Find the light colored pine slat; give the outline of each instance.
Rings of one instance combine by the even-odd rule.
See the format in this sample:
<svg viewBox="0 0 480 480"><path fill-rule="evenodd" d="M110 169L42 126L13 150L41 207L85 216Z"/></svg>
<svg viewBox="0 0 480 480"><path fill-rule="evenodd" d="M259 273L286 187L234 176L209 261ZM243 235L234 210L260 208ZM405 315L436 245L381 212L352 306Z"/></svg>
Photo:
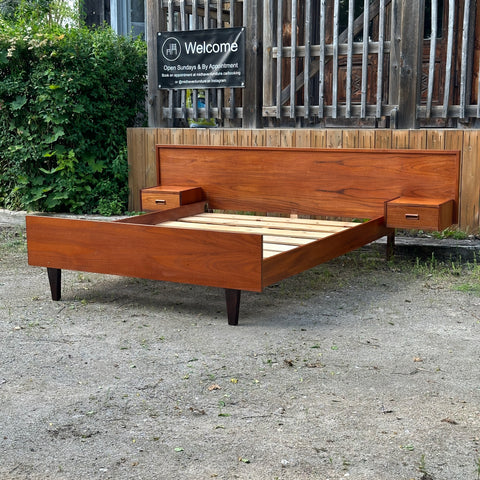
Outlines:
<svg viewBox="0 0 480 480"><path fill-rule="evenodd" d="M332 220L310 219L283 217L269 217L254 215L225 214L221 213L204 213L196 216L206 218L217 218L234 219L243 217L249 220L255 220L260 222L264 220L271 222L283 222L288 225L293 224L318 225L348 227L354 227L360 224L357 222L351 222Z"/></svg>
<svg viewBox="0 0 480 480"><path fill-rule="evenodd" d="M263 254L263 259L269 258L279 254L279 253L283 253L281 252L276 252L268 251L264 251Z"/></svg>
<svg viewBox="0 0 480 480"><path fill-rule="evenodd" d="M295 248L299 248L296 246L290 245L274 244L264 243L263 246L264 251L268 251L283 252L289 251Z"/></svg>
<svg viewBox="0 0 480 480"><path fill-rule="evenodd" d="M240 218L230 219L208 218L202 217L192 216L179 219L179 221L191 223L195 223L230 226L258 228L256 227L272 229L272 230L285 229L316 232L326 232L335 233L346 229L348 227L339 226L323 225L307 224L303 223L299 224L296 223L262 221L243 219Z"/></svg>
<svg viewBox="0 0 480 480"><path fill-rule="evenodd" d="M264 242L285 244L297 246L302 246L311 243L316 240L309 239L289 237L285 237L270 235L263 235Z"/></svg>
<svg viewBox="0 0 480 480"><path fill-rule="evenodd" d="M253 234L263 235L272 233L272 230L267 228L253 228L206 224L193 223L178 221L170 221L166 222L162 222L156 226L160 227L170 227L194 230L205 230L223 232L233 232ZM276 230L275 235L280 236L304 238L317 239L324 238L331 235L331 233L284 230Z"/></svg>

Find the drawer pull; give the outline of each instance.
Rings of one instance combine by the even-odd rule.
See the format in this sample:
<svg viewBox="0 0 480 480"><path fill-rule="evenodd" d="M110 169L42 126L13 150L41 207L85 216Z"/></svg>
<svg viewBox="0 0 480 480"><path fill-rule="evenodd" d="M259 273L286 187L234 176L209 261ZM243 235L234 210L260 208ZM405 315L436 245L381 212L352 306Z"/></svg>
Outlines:
<svg viewBox="0 0 480 480"><path fill-rule="evenodd" d="M405 214L405 218L408 220L418 220L419 218L419 214Z"/></svg>
<svg viewBox="0 0 480 480"><path fill-rule="evenodd" d="M164 199L156 199L155 202L155 204L164 205L168 204L166 203L168 202Z"/></svg>

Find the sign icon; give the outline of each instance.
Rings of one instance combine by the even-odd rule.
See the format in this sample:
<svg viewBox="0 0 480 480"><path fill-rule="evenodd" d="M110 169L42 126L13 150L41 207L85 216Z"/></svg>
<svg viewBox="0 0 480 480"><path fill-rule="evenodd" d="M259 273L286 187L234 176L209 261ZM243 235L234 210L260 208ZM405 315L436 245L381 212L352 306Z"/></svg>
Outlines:
<svg viewBox="0 0 480 480"><path fill-rule="evenodd" d="M166 60L171 62L176 60L180 57L181 53L181 47L180 43L177 39L173 37L168 37L165 41L162 46L162 52L163 56Z"/></svg>

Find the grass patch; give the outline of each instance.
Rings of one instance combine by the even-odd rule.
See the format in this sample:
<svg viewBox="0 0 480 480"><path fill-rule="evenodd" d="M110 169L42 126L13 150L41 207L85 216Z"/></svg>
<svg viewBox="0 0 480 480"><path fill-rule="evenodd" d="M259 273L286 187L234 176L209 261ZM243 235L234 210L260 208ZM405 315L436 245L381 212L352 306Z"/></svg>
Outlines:
<svg viewBox="0 0 480 480"><path fill-rule="evenodd" d="M26 234L25 230L19 227L0 227L0 252L26 252L27 248L26 243Z"/></svg>

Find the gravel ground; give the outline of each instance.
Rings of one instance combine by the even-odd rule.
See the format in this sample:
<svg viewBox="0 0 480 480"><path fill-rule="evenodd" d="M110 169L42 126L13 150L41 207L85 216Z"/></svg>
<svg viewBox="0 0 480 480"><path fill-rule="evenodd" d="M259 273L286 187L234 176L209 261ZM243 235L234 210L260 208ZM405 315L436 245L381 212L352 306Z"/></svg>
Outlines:
<svg viewBox="0 0 480 480"><path fill-rule="evenodd" d="M367 247L267 289L261 294L243 293L239 327L227 326L222 290L68 271L63 272L63 301L51 302L45 268L28 267L23 227L9 226L0 231L0 479L76 479L272 479L358 479L479 480L480 474L480 268L474 263L449 262L445 265L430 258L404 257L387 264L376 247Z"/></svg>

